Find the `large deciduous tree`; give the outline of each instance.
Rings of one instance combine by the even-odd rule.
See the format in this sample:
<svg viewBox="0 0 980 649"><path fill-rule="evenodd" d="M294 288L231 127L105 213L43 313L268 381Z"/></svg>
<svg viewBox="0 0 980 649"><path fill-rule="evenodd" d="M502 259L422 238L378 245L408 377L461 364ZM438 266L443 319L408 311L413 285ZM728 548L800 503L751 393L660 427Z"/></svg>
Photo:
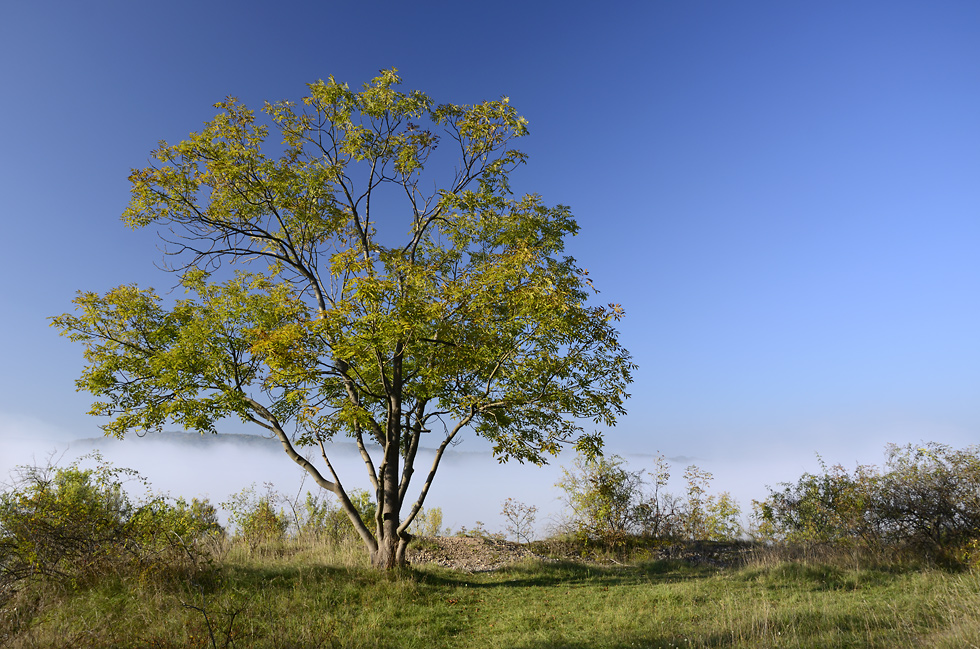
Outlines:
<svg viewBox="0 0 980 649"><path fill-rule="evenodd" d="M216 105L220 113L179 144L160 143L149 166L131 173L132 199L122 217L131 228L156 227L166 243L167 257L188 297L166 300L152 290L125 284L104 294L79 293L75 312L52 319L55 326L84 345L87 365L76 385L97 397L91 414L110 417L103 430L118 437L171 423L202 432L215 432L218 420L233 415L264 428L319 485L337 495L379 569L404 564L408 527L422 506L445 451L466 428L490 441L498 459L543 463L565 443L595 455L601 448L601 434L582 430L586 420L612 426L623 409L634 367L612 324L623 314L618 305L587 305L594 288L573 258L563 255L564 239L579 229L566 206L547 207L537 195L513 196L508 180L526 158L511 142L527 133L526 123L504 99L472 105L435 105L424 92L400 92L396 70L387 70L357 92L332 79L311 84L303 102L266 104L262 120L232 97ZM361 521L330 458L330 441L347 437L357 444L378 504L373 529ZM437 450L419 489L412 489L417 454L428 434Z"/></svg>

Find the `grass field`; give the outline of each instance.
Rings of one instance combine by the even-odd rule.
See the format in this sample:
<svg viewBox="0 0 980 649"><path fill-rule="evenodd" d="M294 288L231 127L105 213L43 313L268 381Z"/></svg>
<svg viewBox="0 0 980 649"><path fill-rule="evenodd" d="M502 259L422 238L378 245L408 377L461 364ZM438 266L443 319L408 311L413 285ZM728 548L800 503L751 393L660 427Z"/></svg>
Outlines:
<svg viewBox="0 0 980 649"><path fill-rule="evenodd" d="M357 548L304 550L296 547L273 553L226 552L211 571L193 579L106 578L87 588L36 587L19 592L0 612L0 647L268 647L272 648L463 647L485 648L766 647L944 647L957 649L980 646L980 573L951 572L925 567L862 565L860 561L839 559L785 561L769 556L732 568L696 567L681 562L635 560L622 565L569 562L527 562L492 572L470 574L427 565L385 575L368 568Z"/></svg>

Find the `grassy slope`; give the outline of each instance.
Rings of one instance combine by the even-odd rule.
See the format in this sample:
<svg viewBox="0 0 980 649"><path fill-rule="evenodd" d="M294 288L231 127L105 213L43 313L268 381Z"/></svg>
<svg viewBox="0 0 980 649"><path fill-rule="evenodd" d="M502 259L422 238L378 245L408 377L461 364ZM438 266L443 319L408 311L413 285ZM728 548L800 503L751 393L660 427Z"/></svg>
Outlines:
<svg viewBox="0 0 980 649"><path fill-rule="evenodd" d="M980 574L919 570L845 568L822 564L772 562L738 569L692 568L681 563L656 562L614 567L529 563L496 572L473 575L428 567L395 574L378 574L355 559L298 552L286 558L228 556L217 577L202 586L185 582L139 584L111 578L93 588L73 593L43 592L42 612L16 635L9 633L14 622L28 623L29 597L10 602L0 621L0 643L13 647L265 647L288 648L337 647L474 647L483 648L612 647L967 647L980 644Z"/></svg>

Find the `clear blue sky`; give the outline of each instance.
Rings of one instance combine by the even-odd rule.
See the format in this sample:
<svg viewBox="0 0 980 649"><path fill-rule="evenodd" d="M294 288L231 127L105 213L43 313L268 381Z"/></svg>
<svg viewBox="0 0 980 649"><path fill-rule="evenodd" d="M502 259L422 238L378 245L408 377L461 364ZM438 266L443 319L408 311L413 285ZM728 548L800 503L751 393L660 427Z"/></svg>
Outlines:
<svg viewBox="0 0 980 649"><path fill-rule="evenodd" d="M82 366L81 349L56 335L45 319L69 310L75 293L134 282L166 289L173 279L153 267L160 258L152 232L131 233L118 219L128 200L128 177L161 138L176 142L214 115L213 103L230 94L257 108L263 100L299 99L307 83L330 75L358 87L382 68L398 67L407 87L424 89L438 101L470 102L507 95L531 125L522 147L532 156L514 186L571 207L583 230L568 246L609 301L623 303L622 339L639 364L628 414L607 439L619 453L664 453L705 459L766 457L776 464L819 451L840 462L879 461L884 442L937 440L960 446L980 442L980 4L973 2L373 2L61 2L5 2L0 14L0 209L5 244L0 259L0 435L9 440L45 432L66 437L97 435L86 397L72 385Z"/></svg>

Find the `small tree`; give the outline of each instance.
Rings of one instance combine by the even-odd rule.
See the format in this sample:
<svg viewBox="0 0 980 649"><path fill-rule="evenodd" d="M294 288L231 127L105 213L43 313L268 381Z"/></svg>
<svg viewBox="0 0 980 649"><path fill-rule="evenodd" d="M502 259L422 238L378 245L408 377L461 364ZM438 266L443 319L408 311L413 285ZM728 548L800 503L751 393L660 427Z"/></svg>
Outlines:
<svg viewBox="0 0 980 649"><path fill-rule="evenodd" d="M577 457L573 470L563 469L563 479L556 484L565 492L565 501L571 510L574 521L579 533L589 537L608 541L620 539L627 535L636 533L638 524L643 520L645 511L642 505L644 499L642 471L633 472L625 470L623 457L615 456L593 458Z"/></svg>
<svg viewBox="0 0 980 649"><path fill-rule="evenodd" d="M512 534L517 542L529 543L533 540L534 532L534 525L538 508L532 505L530 506L508 497L503 503L501 512L507 522L506 530Z"/></svg>
<svg viewBox="0 0 980 649"><path fill-rule="evenodd" d="M687 485L687 496L679 512L680 527L684 536L692 540L728 541L738 538L742 531L740 519L741 511L739 505L727 491L717 495L710 494L709 490L713 477L711 473L692 465L687 467L684 474Z"/></svg>
<svg viewBox="0 0 980 649"><path fill-rule="evenodd" d="M97 397L91 414L110 417L105 433L121 437L131 431L158 430L168 422L205 433L216 433L219 420L232 415L266 430L318 485L336 495L379 569L404 564L410 525L421 510L446 448L468 427L491 442L496 457L541 464L568 442L589 455L601 448L599 433L585 433L578 422L588 419L611 426L622 412L634 367L612 324L623 314L619 305L588 306L592 284L573 258L564 255L564 240L579 230L567 206L547 207L537 195L512 196L509 175L527 159L511 143L527 133L526 121L504 99L471 105L436 104L421 91L401 92L395 70L385 70L358 93L331 79L310 84L303 101L265 104L263 122L233 97L217 104L220 114L182 142L158 146L151 165L131 173L132 201L122 217L129 226L164 231L170 259L188 298L168 302L152 290L125 284L102 295L84 292L76 299L77 312L52 319L64 334L83 344L88 363L77 385ZM360 450L376 506L376 519L364 524L331 458L330 441L349 437ZM434 436L435 456L418 491L411 492L418 449L426 436ZM249 272L221 273L224 263L247 264ZM320 452L316 464L296 450L306 445Z"/></svg>
<svg viewBox="0 0 980 649"><path fill-rule="evenodd" d="M644 534L656 538L668 538L677 534L680 517L681 500L665 490L670 478L670 464L663 455L658 453L654 458L652 471L648 472L652 489L650 494L644 497L639 507L640 526Z"/></svg>

